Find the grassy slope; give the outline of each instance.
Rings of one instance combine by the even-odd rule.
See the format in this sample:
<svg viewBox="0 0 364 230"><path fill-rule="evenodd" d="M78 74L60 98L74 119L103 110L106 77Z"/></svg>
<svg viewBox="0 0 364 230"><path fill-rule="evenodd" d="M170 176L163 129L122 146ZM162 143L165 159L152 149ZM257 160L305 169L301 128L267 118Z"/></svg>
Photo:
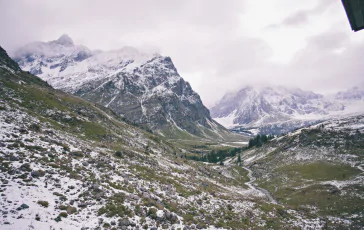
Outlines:
<svg viewBox="0 0 364 230"><path fill-rule="evenodd" d="M287 135L279 139L272 141L263 147L250 150L243 154L243 159L260 156L248 163L257 178L257 185L269 191L278 202L289 208L329 218L328 226L339 226L331 217L337 217L353 221L351 226L364 226L363 215L364 199L363 173L357 166L364 163L364 157L363 153L364 145L364 134L354 130L335 130L328 128L317 128L306 129L293 135Z"/></svg>

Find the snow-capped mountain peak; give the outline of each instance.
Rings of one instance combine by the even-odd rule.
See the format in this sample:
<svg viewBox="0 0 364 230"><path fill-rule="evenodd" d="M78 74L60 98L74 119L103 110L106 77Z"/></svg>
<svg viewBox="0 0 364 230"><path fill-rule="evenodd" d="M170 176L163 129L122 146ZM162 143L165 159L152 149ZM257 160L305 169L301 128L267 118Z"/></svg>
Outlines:
<svg viewBox="0 0 364 230"><path fill-rule="evenodd" d="M298 88L287 88L281 87L266 87L260 88L246 87L234 93L230 93L224 96L211 110L211 114L214 119L228 128L259 129L260 132L271 133L278 133L287 132L293 129L311 124L335 115L345 114L349 111L353 113L353 109L347 109L353 107L342 100L332 100L314 92L310 91L305 91ZM345 93L339 93L337 97L346 98L360 98L364 95L360 89L356 89Z"/></svg>
<svg viewBox="0 0 364 230"><path fill-rule="evenodd" d="M71 38L66 34L64 34L56 40L51 42L54 43L65 46L74 46L74 42L73 42L72 38Z"/></svg>
<svg viewBox="0 0 364 230"><path fill-rule="evenodd" d="M28 71L46 81L54 87L81 97L93 102L98 103L110 108L115 112L134 123L151 129L160 131L187 132L194 135L205 136L206 133L213 133L219 136L221 131L226 134L231 134L221 126L214 122L210 116L209 110L204 106L198 94L192 90L191 86L178 73L170 57L163 56L159 54L142 51L128 45L116 50L94 52L82 45L74 45L72 39L66 35L62 35L58 40L47 42L34 42L19 49L13 56L23 70ZM202 130L207 128L208 132Z"/></svg>

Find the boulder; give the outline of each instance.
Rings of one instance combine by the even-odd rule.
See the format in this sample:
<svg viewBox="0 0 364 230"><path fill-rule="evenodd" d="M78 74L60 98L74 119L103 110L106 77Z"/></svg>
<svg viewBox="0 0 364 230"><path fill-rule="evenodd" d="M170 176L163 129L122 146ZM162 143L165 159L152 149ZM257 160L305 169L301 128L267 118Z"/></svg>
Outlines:
<svg viewBox="0 0 364 230"><path fill-rule="evenodd" d="M45 174L45 172L41 170L35 170L37 171L32 171L31 174L31 176L36 178L41 177L43 177Z"/></svg>
<svg viewBox="0 0 364 230"><path fill-rule="evenodd" d="M29 163L24 163L26 164L22 164L19 168L19 170L24 171L28 171L28 172L32 171L32 170Z"/></svg>
<svg viewBox="0 0 364 230"><path fill-rule="evenodd" d="M177 216L172 214L171 218L169 219L174 222L175 221L178 219Z"/></svg>
<svg viewBox="0 0 364 230"><path fill-rule="evenodd" d="M19 157L12 155L9 157L10 162L11 161L19 161Z"/></svg>
<svg viewBox="0 0 364 230"><path fill-rule="evenodd" d="M129 220L125 219L124 220L120 220L118 224L120 226L126 226L130 225L130 224Z"/></svg>

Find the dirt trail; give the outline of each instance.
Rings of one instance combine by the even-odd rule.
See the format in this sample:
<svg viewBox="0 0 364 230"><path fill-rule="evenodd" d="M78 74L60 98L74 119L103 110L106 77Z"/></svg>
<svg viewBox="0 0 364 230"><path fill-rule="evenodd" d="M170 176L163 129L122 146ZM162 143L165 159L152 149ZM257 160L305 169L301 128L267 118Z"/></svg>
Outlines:
<svg viewBox="0 0 364 230"><path fill-rule="evenodd" d="M271 202L275 204L277 204L277 202L271 195L268 191L264 189L253 185L253 182L255 182L257 178L253 177L253 173L249 168L245 167L242 167L249 172L248 175L250 181L245 183L248 187L252 189L264 194L268 199Z"/></svg>

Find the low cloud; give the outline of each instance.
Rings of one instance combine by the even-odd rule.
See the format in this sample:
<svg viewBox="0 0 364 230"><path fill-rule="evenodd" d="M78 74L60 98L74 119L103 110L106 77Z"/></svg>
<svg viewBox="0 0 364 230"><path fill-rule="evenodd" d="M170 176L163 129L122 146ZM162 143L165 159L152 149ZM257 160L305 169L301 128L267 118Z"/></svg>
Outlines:
<svg viewBox="0 0 364 230"><path fill-rule="evenodd" d="M309 22L308 21L308 16L307 12L303 11L299 11L283 20L282 24L288 26L295 26Z"/></svg>
<svg viewBox="0 0 364 230"><path fill-rule="evenodd" d="M308 23L309 23L309 19L314 16L316 16L320 14L324 14L324 12L328 10L332 7L335 2L331 0L319 0L315 7L311 8L312 9L300 10L296 11L289 15L285 18L279 23L275 24L272 24L266 27L268 29L276 29L282 27L296 27L304 25Z"/></svg>

